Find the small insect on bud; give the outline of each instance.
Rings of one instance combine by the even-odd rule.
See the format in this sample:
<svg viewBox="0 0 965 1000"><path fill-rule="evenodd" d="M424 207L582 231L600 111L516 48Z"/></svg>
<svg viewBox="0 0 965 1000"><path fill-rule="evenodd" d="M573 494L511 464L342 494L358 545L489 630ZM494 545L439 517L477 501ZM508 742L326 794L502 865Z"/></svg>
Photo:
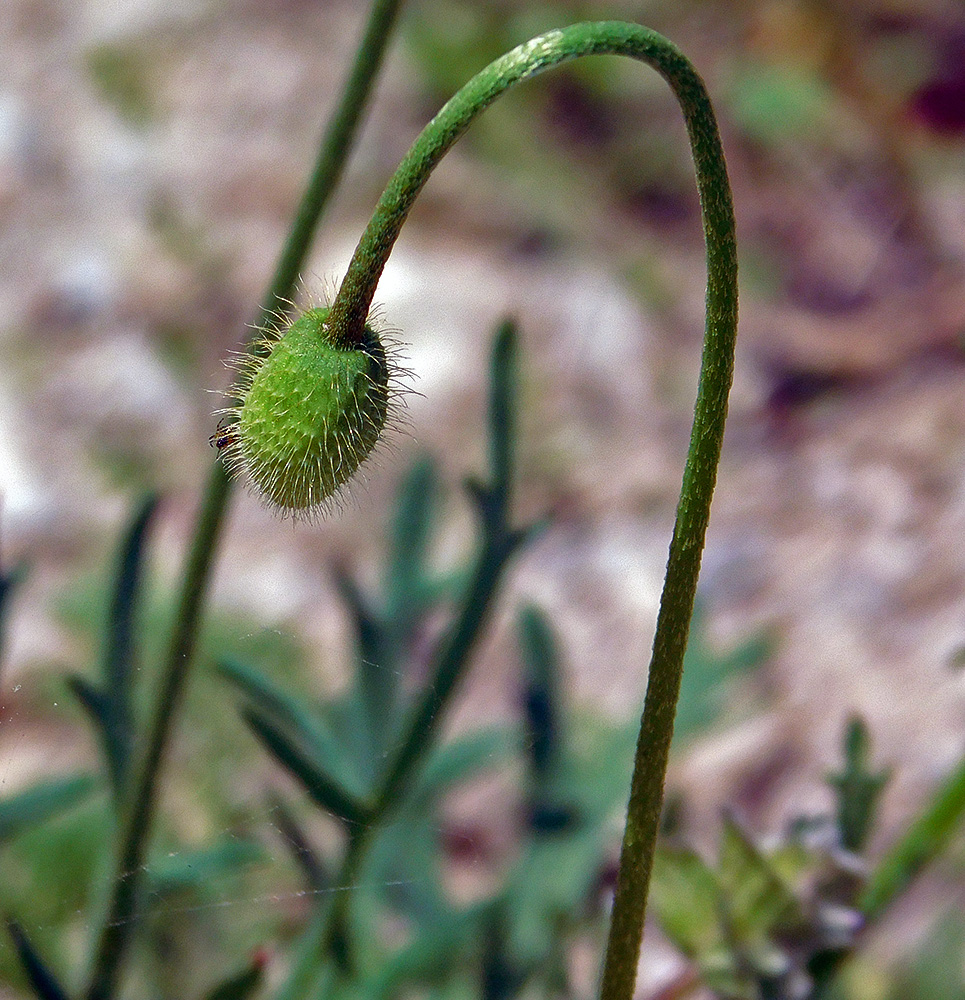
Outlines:
<svg viewBox="0 0 965 1000"><path fill-rule="evenodd" d="M382 433L389 409L391 365L378 335L367 325L360 346L344 347L334 343L326 324L329 310L323 307L306 310L281 336L270 340L268 356L241 362L240 404L230 409L226 419L211 438L232 472L243 475L266 502L292 515L315 516L323 510L373 450Z"/></svg>
<svg viewBox="0 0 965 1000"><path fill-rule="evenodd" d="M209 438L209 444L220 452L234 443L236 443L238 437L236 428L222 420L219 423L215 431Z"/></svg>

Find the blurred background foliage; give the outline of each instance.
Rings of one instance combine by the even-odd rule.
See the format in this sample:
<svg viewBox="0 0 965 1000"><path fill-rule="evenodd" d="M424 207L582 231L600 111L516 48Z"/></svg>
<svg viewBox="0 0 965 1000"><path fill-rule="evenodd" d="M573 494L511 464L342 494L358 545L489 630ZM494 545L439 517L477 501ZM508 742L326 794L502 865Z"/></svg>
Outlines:
<svg viewBox="0 0 965 1000"><path fill-rule="evenodd" d="M355 236L382 182L422 122L481 65L535 32L587 17L639 19L675 39L700 67L718 104L740 214L744 316L730 471L744 496L729 501L725 469L720 534L692 635L678 724L664 860L643 996L790 996L820 955L852 945L856 893L871 861L908 826L961 752L962 683L946 664L965 643L957 505L963 456L960 384L965 323L965 12L953 0L659 0L581 3L419 0L407 6L396 54L316 265L323 278ZM356 3L256 2L101 5L15 0L1 31L10 78L0 91L0 199L5 257L3 341L8 364L0 385L4 469L0 751L0 903L55 970L70 970L83 953L102 868L110 789L92 762L120 721L144 708L170 616L172 574L206 462L218 360L238 342L286 223L332 90L354 42L359 15ZM703 275L697 203L677 109L661 80L623 62L584 60L516 93L481 118L411 221L413 254L435 240L448 258L481 248L494 267L453 279L425 326L482 357L494 308L521 308L534 344L523 370L522 508L552 514L548 554L506 604L477 689L427 784L384 835L365 875L355 934L367 943L360 995L505 996L590 996L642 688L639 650L614 630L635 674L610 674L596 639L624 615L638 632L648 601L631 601L635 579L617 574L620 613L591 585L577 612L543 579L554 572L580 577L591 519L648 528L666 515L693 359ZM343 517L317 530L273 526L252 501L242 500L165 792L132 994L204 997L233 975L246 991L279 966L318 894L329 892L340 831L289 746L292 705L334 727L343 771L373 760L352 715L367 660L350 654L358 593L382 592L383 623L416 622L380 680L408 689L464 575L465 512L452 496L479 443L480 377L469 387L456 379L438 410L411 401L412 432L436 457L415 459L408 438ZM837 980L838 996L864 1000L936 1000L963 996L962 836ZM565 339L557 368L537 303L512 298L532 276L596 257L639 311L656 387L639 387L604 333L576 338L603 376L573 374L583 361ZM119 578L104 558L139 492L164 491L140 591L132 700L105 726L105 630ZM886 838L844 842L840 781L817 794L854 709L869 715L871 783L893 764L880 800ZM400 545L416 518L424 535L424 580L415 594L398 589ZM853 606L893 643L861 649L830 612ZM835 485L870 456L896 476L868 480L868 508ZM427 400L447 362L405 325ZM0 997L28 996L13 945L0 942ZM892 550L893 531L939 568L920 582ZM829 582L825 603L779 584L804 566ZM806 495L813 478L829 507L769 509L770 494ZM815 674L809 701L791 678L834 660L854 688ZM768 576L766 548L812 518L825 523L778 552ZM841 430L853 413L902 452ZM563 268L558 288L569 283L596 307L594 282ZM251 714L252 693L270 683L276 713ZM405 529L373 530L372 517L395 504ZM579 678L599 674L608 705L583 697ZM921 722L897 716L895 691L921 704ZM644 544L659 572L666 542L657 525ZM762 745L754 720L768 718L787 734ZM640 455L625 444L646 434L670 443ZM415 279L413 297L441 296ZM734 811L720 819L718 793Z"/></svg>

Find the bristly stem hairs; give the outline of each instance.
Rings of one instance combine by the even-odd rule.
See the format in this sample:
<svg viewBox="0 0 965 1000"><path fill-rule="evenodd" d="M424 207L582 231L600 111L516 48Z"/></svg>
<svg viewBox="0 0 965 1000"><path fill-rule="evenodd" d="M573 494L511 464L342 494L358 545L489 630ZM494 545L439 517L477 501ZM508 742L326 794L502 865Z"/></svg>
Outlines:
<svg viewBox="0 0 965 1000"><path fill-rule="evenodd" d="M237 413L239 446L234 459L258 483L264 481L269 500L286 508L306 506L341 484L371 449L384 423L385 367L368 317L379 278L414 200L445 153L484 109L511 87L557 65L588 55L623 55L647 63L667 80L683 111L695 166L707 255L706 327L694 420L659 611L635 761L611 924L601 983L601 1000L632 1000L683 660L722 443L732 373L737 321L737 257L732 199L715 117L703 82L685 56L661 35L633 23L582 23L541 35L493 62L462 88L424 129L388 184L361 239L331 308L314 316L311 333L316 349L341 367L344 360L351 375L339 375L310 354L298 322L277 340L286 360L272 373L268 365L251 379ZM323 416L337 399L352 410L352 418L333 437ZM334 457L324 451L329 439L339 442Z"/></svg>

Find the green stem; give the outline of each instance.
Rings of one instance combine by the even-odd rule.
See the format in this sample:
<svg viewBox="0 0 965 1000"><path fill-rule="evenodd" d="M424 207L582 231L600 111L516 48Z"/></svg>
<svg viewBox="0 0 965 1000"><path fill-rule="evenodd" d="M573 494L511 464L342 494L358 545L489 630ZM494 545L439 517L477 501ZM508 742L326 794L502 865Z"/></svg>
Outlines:
<svg viewBox="0 0 965 1000"><path fill-rule="evenodd" d="M290 299L320 220L329 199L339 183L395 24L402 5L402 0L375 0L349 76L344 85L342 94L322 140L319 156L295 217L277 265L274 277L261 308L260 326L267 326L280 314L286 315L291 309Z"/></svg>
<svg viewBox="0 0 965 1000"><path fill-rule="evenodd" d="M328 318L332 336L346 345L359 345L378 280L413 202L441 158L481 112L510 87L561 63L592 54L624 55L648 63L667 80L682 109L694 159L706 243L708 272L705 338L693 427L656 629L645 705L637 748L617 887L601 987L602 1000L628 1000L632 997L682 667L712 495L718 467L732 373L737 321L737 257L732 201L715 117L704 85L690 63L671 42L647 28L618 22L579 24L538 37L498 59L466 84L424 129L390 181L357 248Z"/></svg>
<svg viewBox="0 0 965 1000"><path fill-rule="evenodd" d="M157 802L157 790L175 719L185 689L219 534L226 514L232 486L221 462L215 461L210 472L183 575L178 610L147 738L147 746L126 808L120 816L119 847L106 916L95 946L86 996L89 1000L106 1000L116 994L117 982L133 931L145 855ZM261 305L258 326L263 328L291 308L289 303L322 213L342 174L403 0L375 0L355 59L334 114L326 130L312 174L299 205L271 283Z"/></svg>
<svg viewBox="0 0 965 1000"><path fill-rule="evenodd" d="M345 889L319 907L298 944L289 975L275 1000L301 1000L313 982L322 958L332 956L343 974L351 969L352 957L346 930L351 888L357 880L368 846L383 821L400 805L419 766L433 746L447 709L466 669L473 648L487 622L501 578L511 556L532 532L510 527L516 404L516 336L514 324L505 322L497 333L492 359L491 390L489 414L489 482L471 484L481 523L482 539L475 561L471 580L455 619L434 654L430 677L410 713L400 747L386 768L365 825L353 827L335 884Z"/></svg>
<svg viewBox="0 0 965 1000"><path fill-rule="evenodd" d="M365 825L353 829L334 884L341 890L318 909L299 940L288 976L274 1000L302 1000L324 956L331 956L342 968L351 968L351 956L346 935L348 909L352 887L357 882L366 852L378 827L402 800L419 764L434 744L435 731L444 719L444 713L462 675L470 652L487 620L502 571L521 537L515 533L500 543L487 538L478 557L472 583L455 626L442 648L438 661L408 722L406 734L375 798L375 804Z"/></svg>

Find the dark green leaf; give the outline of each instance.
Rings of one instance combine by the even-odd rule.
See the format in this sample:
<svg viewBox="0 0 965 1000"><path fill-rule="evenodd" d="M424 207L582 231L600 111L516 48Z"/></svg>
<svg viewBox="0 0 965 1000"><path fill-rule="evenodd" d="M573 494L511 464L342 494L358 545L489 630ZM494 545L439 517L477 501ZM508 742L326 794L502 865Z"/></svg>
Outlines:
<svg viewBox="0 0 965 1000"><path fill-rule="evenodd" d="M561 738L560 671L559 656L555 639L549 620L536 605L526 605L518 614L517 625L523 657L524 675L523 703L529 738L527 744L535 778L540 782L548 778L559 758Z"/></svg>
<svg viewBox="0 0 965 1000"><path fill-rule="evenodd" d="M76 775L69 777L49 780L8 797L0 802L0 843L16 836L25 829L42 824L51 817L83 801L98 787L98 780L92 775Z"/></svg>
<svg viewBox="0 0 965 1000"><path fill-rule="evenodd" d="M489 439L491 482L495 497L503 508L507 504L514 466L514 454L516 439L516 423L518 364L518 340L516 324L510 320L505 320L497 331L493 342L490 367Z"/></svg>
<svg viewBox="0 0 965 1000"><path fill-rule="evenodd" d="M368 806L344 787L340 782L325 771L322 764L278 727L271 722L265 714L250 709L244 711L243 715L255 734L266 748L291 774L297 778L314 801L322 808L348 823L362 823L367 820Z"/></svg>
<svg viewBox="0 0 965 1000"><path fill-rule="evenodd" d="M130 764L132 732L132 684L135 672L133 640L136 614L142 585L145 548L149 526L157 507L157 497L153 494L145 497L136 510L123 539L118 559L114 588L108 615L103 671L111 733L104 741L109 748L108 765L116 791L120 795L125 785Z"/></svg>
<svg viewBox="0 0 965 1000"><path fill-rule="evenodd" d="M89 716L101 745L112 788L117 792L123 780L127 735L120 724L120 719L114 712L114 701L109 695L97 688L79 675L73 674L67 677L67 685Z"/></svg>
<svg viewBox="0 0 965 1000"><path fill-rule="evenodd" d="M246 1000L256 992L262 983L265 962L261 956L256 956L247 968L225 980L205 995L205 1000Z"/></svg>
<svg viewBox="0 0 965 1000"><path fill-rule="evenodd" d="M857 853L863 849L871 830L880 797L890 777L888 770L873 772L869 769L870 739L865 722L856 716L849 719L844 740L844 769L839 773L829 775L827 780L837 794L837 824L842 847Z"/></svg>
<svg viewBox="0 0 965 1000"><path fill-rule="evenodd" d="M145 544L149 525L157 505L157 498L150 494L140 503L125 533L119 552L107 619L101 675L103 688L96 687L77 675L68 679L71 688L89 714L101 743L108 772L117 800L123 795L130 766L132 735L132 684L135 671L134 656L134 623L142 582Z"/></svg>
<svg viewBox="0 0 965 1000"><path fill-rule="evenodd" d="M119 554L114 588L108 615L108 629L103 671L108 691L118 704L118 710L129 714L129 702L132 673L134 620L143 576L143 568L147 535L151 520L157 508L158 498L152 494L144 498L137 509L125 534Z"/></svg>
<svg viewBox="0 0 965 1000"><path fill-rule="evenodd" d="M68 1000L68 995L54 975L45 964L33 947L22 928L14 921L8 918L7 927L25 974L32 989L40 1000Z"/></svg>
<svg viewBox="0 0 965 1000"><path fill-rule="evenodd" d="M320 769L329 774L353 796L360 799L364 796L363 784L337 736L317 713L312 711L306 701L285 692L258 670L233 658L223 658L218 669L243 692L263 718L272 720L276 728L286 731L305 748Z"/></svg>

